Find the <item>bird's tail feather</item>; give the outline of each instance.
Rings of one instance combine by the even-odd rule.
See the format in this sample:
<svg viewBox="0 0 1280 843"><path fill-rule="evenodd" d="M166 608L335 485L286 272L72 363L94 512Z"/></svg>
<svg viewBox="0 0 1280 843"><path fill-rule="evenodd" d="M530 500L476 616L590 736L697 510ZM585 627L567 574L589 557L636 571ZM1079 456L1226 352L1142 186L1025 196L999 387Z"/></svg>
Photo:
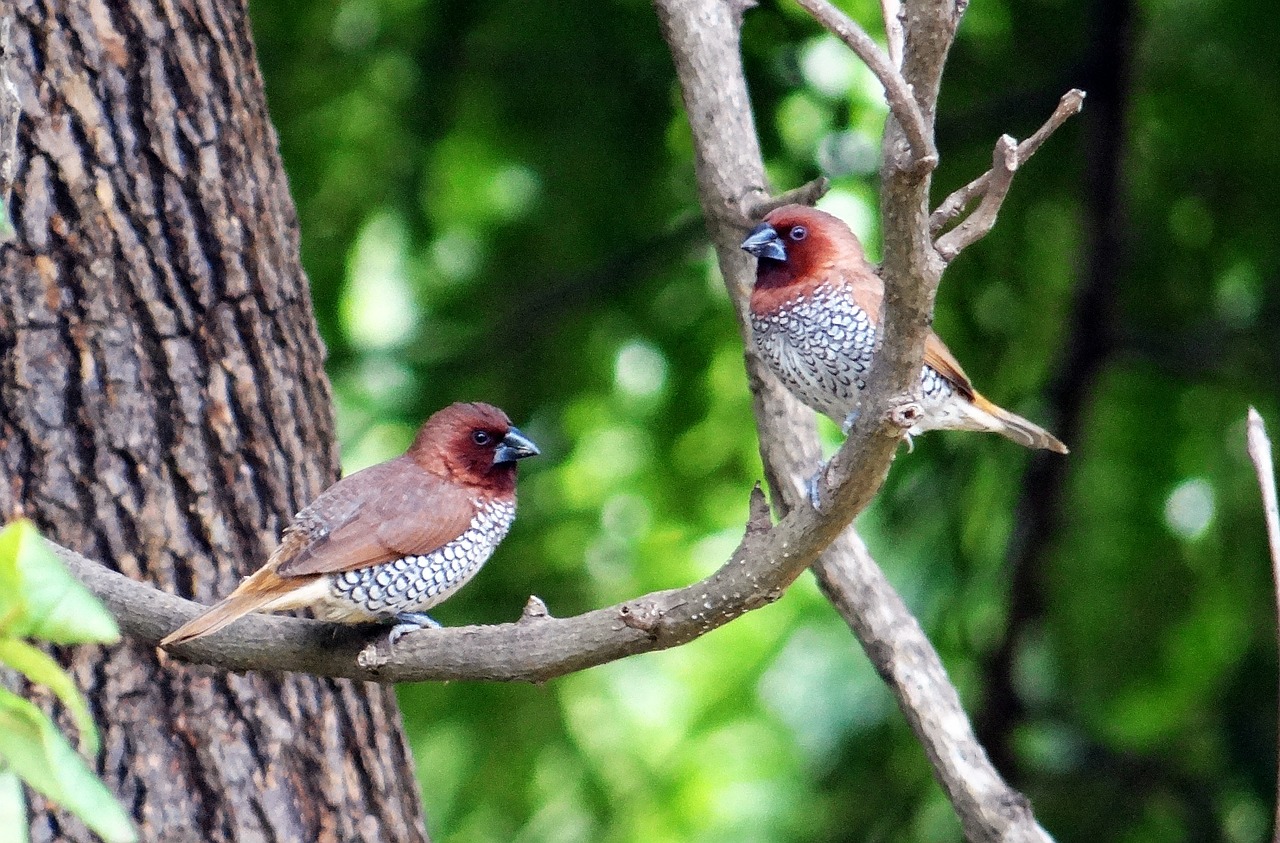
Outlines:
<svg viewBox="0 0 1280 843"><path fill-rule="evenodd" d="M238 586L233 593L214 605L161 640L160 647L166 647L185 642L217 632L245 615L272 604L267 611L296 608L290 599L303 586L310 584L317 577L282 578L275 574L273 565L268 563L270 567L264 567L256 572Z"/></svg>
<svg viewBox="0 0 1280 843"><path fill-rule="evenodd" d="M211 634L227 626L235 621L272 601L275 595L253 593L251 594L233 594L213 606L205 612L188 622L160 641L160 647L168 647Z"/></svg>
<svg viewBox="0 0 1280 843"><path fill-rule="evenodd" d="M985 428L1028 448L1046 449L1061 454L1068 454L1068 449L1061 441L1045 430L1026 419L1000 407L979 394L975 393L972 406L995 422Z"/></svg>

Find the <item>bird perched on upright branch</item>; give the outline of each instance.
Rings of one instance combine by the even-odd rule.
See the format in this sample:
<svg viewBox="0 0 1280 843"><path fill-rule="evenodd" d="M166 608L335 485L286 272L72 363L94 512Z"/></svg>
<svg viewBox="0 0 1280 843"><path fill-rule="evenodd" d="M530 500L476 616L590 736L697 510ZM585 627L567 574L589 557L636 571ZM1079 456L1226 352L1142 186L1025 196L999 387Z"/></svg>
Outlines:
<svg viewBox="0 0 1280 843"><path fill-rule="evenodd" d="M834 419L847 432L856 417L859 401L879 340L884 283L866 260L859 240L843 222L830 214L805 206L787 205L770 212L742 243L742 248L758 258L757 277L750 300L750 319L755 348L772 371L807 406ZM956 359L936 334L928 332L917 398L922 414L908 435L939 429L995 432L1025 447L1068 453L1064 444L1039 426L990 402L975 390Z"/></svg>
<svg viewBox="0 0 1280 843"><path fill-rule="evenodd" d="M281 542L263 567L243 581L232 594L161 641L161 647L178 644L213 633L251 612L310 608L322 619L346 623L395 622L389 636L392 644L404 633L437 624L424 613L453 594L475 575L507 533L515 517L516 461L540 453L499 408L484 403L456 403L435 413L422 425L406 454L341 479L295 516L283 533Z"/></svg>

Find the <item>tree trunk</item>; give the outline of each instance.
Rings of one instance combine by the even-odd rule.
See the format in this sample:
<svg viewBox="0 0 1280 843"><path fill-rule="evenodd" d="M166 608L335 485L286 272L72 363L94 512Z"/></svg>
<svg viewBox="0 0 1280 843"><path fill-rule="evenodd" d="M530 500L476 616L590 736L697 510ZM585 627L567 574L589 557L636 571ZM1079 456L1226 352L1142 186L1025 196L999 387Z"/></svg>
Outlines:
<svg viewBox="0 0 1280 843"><path fill-rule="evenodd" d="M286 518L337 477L329 385L298 250L296 220L268 116L243 2L216 0L18 0L0 7L13 21L8 69L22 106L11 207L17 236L0 254L0 514L27 513L51 538L140 579L206 602L226 592L267 557ZM88 695L105 741L97 769L137 821L144 841L424 841L417 785L391 688L298 676L232 675L179 663L128 641L111 649L77 648L66 659ZM31 832L34 841L94 839L75 819L34 800Z"/></svg>

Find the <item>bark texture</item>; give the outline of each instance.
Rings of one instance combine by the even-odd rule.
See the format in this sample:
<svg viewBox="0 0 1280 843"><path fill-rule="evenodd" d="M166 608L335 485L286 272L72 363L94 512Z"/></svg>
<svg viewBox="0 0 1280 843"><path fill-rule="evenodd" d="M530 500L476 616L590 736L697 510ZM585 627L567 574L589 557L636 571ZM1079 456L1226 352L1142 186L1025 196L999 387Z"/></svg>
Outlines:
<svg viewBox="0 0 1280 843"><path fill-rule="evenodd" d="M208 603L266 558L285 519L338 475L329 388L298 248L295 216L267 112L243 3L218 0L19 0L0 8L12 21L8 68L21 108L11 203L17 236L0 254L0 513L30 515L53 540L102 560L126 575ZM159 657L151 647L128 642L110 649L80 648L66 656L77 681L89 696L105 740L97 769L138 822L144 841L424 841L414 773L393 693L384 686L299 676L232 675ZM36 800L31 818L33 841L94 839L78 822Z"/></svg>

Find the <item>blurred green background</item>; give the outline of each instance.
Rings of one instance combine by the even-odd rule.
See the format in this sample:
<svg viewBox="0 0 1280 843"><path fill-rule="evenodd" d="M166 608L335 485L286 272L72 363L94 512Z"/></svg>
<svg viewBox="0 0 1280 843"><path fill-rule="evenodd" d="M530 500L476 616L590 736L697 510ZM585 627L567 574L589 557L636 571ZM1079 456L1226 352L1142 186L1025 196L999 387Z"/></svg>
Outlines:
<svg viewBox="0 0 1280 843"><path fill-rule="evenodd" d="M955 262L940 291L936 325L986 395L1054 429L1074 450L1067 460L1029 454L996 437L930 433L896 461L886 489L859 523L877 557L930 632L996 761L1059 841L1264 840L1270 836L1276 737L1275 615L1256 490L1243 450L1243 416L1250 401L1280 430L1277 371L1280 67L1271 6L1260 1L982 0L970 5L947 70L940 109L936 200L986 168L997 135L1029 136L1070 86L1088 90L1087 106L1019 174L994 233ZM395 454L425 415L454 399L497 402L543 446L544 457L522 465L521 512L511 536L475 583L437 613L445 624L512 621L532 592L562 616L703 577L723 561L740 536L750 487L761 475L737 331L698 216L691 148L669 57L648 3L574 0L252 0L258 48L300 219L304 258L328 347L347 471ZM535 686L466 684L405 686L400 692L435 841L958 841L959 827L896 707L848 632L805 575L782 600L694 643ZM767 164L780 190L825 172L836 186L822 205L848 219L877 254L876 166L885 106L870 73L789 3L764 2L746 15L744 48ZM858 0L845 8L875 30L879 4Z"/></svg>

